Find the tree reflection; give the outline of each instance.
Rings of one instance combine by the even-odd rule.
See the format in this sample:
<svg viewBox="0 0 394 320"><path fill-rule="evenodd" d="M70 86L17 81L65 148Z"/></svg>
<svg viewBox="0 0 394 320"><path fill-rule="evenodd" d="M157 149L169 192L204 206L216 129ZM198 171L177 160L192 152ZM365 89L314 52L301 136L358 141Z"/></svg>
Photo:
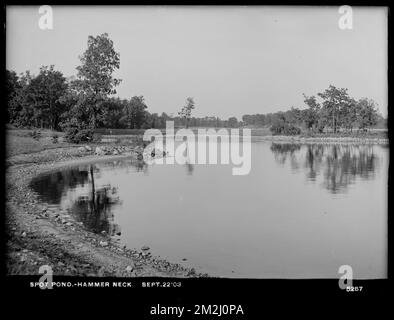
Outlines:
<svg viewBox="0 0 394 320"><path fill-rule="evenodd" d="M271 149L277 162L283 165L289 156L291 159L291 164L292 168L302 165L305 170L308 180L315 181L318 175L322 172L323 180L323 186L332 193L344 192L350 184L354 183L357 177L363 179L369 179L373 178L378 164L377 158L372 145L335 145L313 144L301 146L302 145L273 143Z"/></svg>
<svg viewBox="0 0 394 320"><path fill-rule="evenodd" d="M320 170L323 159L324 149L324 145L308 145L307 148L306 155L305 168L307 168L307 176L308 180L316 180L317 175Z"/></svg>
<svg viewBox="0 0 394 320"><path fill-rule="evenodd" d="M275 158L278 163L283 164L285 163L288 157L292 157L296 151L300 150L301 146L297 144L277 143L272 143L271 147L270 148L273 153Z"/></svg>
<svg viewBox="0 0 394 320"><path fill-rule="evenodd" d="M63 196L67 191L67 190L75 188L77 186L83 186L87 183L88 179L89 172L85 169L75 168L77 169L59 171L51 174L33 179L30 185L33 190L38 193L43 200L48 203L53 204L58 204Z"/></svg>
<svg viewBox="0 0 394 320"><path fill-rule="evenodd" d="M117 188L112 188L108 185L97 188L95 184L94 171L94 165L89 166L90 186L90 193L78 196L77 200L72 204L71 211L78 221L82 222L86 228L93 232L100 233L104 231L111 236L120 235L120 227L114 223L114 215L112 210L114 205L120 204L119 198L117 195Z"/></svg>
<svg viewBox="0 0 394 320"><path fill-rule="evenodd" d="M375 169L377 163L375 154L374 154L372 146L342 146L334 145L329 147L332 149L327 153L325 157L324 184L327 189L334 193L340 191L345 188L350 184L354 183L356 178L359 177L363 179L370 179L374 177Z"/></svg>
<svg viewBox="0 0 394 320"><path fill-rule="evenodd" d="M193 175L194 167L194 165L189 162L186 162L185 166L186 166L188 176L189 175Z"/></svg>
<svg viewBox="0 0 394 320"><path fill-rule="evenodd" d="M113 188L109 185L97 187L94 179L100 174L100 169L95 165L90 165L89 167L77 168L65 170L42 177L40 177L32 181L31 186L34 191L38 193L43 200L51 204L59 204L64 196L68 193L68 199L71 203L70 209L76 220L83 223L86 228L97 233L104 231L111 235L120 234L120 230L119 226L114 224L114 217L112 210L114 206L121 203L117 194L117 188ZM79 194L75 200L72 195L67 192L78 187L82 189L88 185L90 192Z"/></svg>

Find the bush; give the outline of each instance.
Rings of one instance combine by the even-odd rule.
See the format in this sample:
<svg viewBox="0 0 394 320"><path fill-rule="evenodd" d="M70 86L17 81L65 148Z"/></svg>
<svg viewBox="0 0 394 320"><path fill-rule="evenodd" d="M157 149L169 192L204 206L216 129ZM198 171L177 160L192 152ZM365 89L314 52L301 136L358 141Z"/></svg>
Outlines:
<svg viewBox="0 0 394 320"><path fill-rule="evenodd" d="M297 135L301 134L301 129L298 127L291 125L286 125L284 129L284 132L282 132L286 135Z"/></svg>
<svg viewBox="0 0 394 320"><path fill-rule="evenodd" d="M277 122L272 125L270 129L273 135L297 135L301 134L301 129L295 126L288 123L282 122Z"/></svg>
<svg viewBox="0 0 394 320"><path fill-rule="evenodd" d="M52 143L57 144L58 143L58 139L59 137L57 133L53 133L52 136Z"/></svg>
<svg viewBox="0 0 394 320"><path fill-rule="evenodd" d="M91 142L93 138L93 130L89 129L81 129L74 127L70 127L66 129L65 135L64 137L67 142L74 143L78 144L84 142Z"/></svg>

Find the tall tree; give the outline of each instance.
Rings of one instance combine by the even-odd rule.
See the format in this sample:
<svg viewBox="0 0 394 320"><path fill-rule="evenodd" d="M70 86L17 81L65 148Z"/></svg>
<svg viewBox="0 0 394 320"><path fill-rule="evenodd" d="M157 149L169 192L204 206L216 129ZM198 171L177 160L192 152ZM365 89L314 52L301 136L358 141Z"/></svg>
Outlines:
<svg viewBox="0 0 394 320"><path fill-rule="evenodd" d="M18 117L21 110L21 101L20 92L22 88L21 84L20 84L18 75L13 71L6 70L6 88L7 110L7 121L10 123L15 123Z"/></svg>
<svg viewBox="0 0 394 320"><path fill-rule="evenodd" d="M37 123L34 122L34 108L30 104L26 103L26 94L29 88L31 82L34 77L29 73L31 72L27 71L19 75L19 80L18 101L17 99L19 105L17 113L13 123L19 126L37 126Z"/></svg>
<svg viewBox="0 0 394 320"><path fill-rule="evenodd" d="M146 111L147 107L145 103L144 98L143 96L135 96L130 99L129 103L125 106L124 111L124 115L121 122L125 123L126 127L128 128L137 129L141 128L145 120L146 116Z"/></svg>
<svg viewBox="0 0 394 320"><path fill-rule="evenodd" d="M323 110L323 115L325 116L325 120L333 130L335 134L340 124L340 116L341 108L350 104L352 99L349 96L346 88L337 88L331 84L328 89L323 92L318 94L323 100L322 106Z"/></svg>
<svg viewBox="0 0 394 320"><path fill-rule="evenodd" d="M378 118L378 113L377 108L375 102L371 99L365 98L361 98L357 103L357 107L358 113L357 118L358 124L360 129L365 129L372 126L377 124Z"/></svg>
<svg viewBox="0 0 394 320"><path fill-rule="evenodd" d="M315 131L319 126L319 119L320 105L317 101L317 100L315 96L311 96L309 97L304 94L304 102L308 107L308 109L303 110L303 120L307 129L311 131ZM322 128L320 128L321 130L322 132Z"/></svg>
<svg viewBox="0 0 394 320"><path fill-rule="evenodd" d="M185 120L185 127L188 128L188 124L189 120L191 117L191 113L192 111L195 107L195 103L193 98L192 97L188 97L186 100L186 102L185 107L184 105L179 113L178 111L178 115Z"/></svg>
<svg viewBox="0 0 394 320"><path fill-rule="evenodd" d="M72 83L73 94L77 96L77 102L76 107L84 109L88 114L89 128L97 128L99 113L102 111L103 103L108 96L116 93L115 87L120 83L120 79L113 78L112 74L120 65L120 60L119 53L116 52L113 45L113 41L109 38L107 33L96 36L88 36L88 48L80 57L81 65L77 67L77 79Z"/></svg>
<svg viewBox="0 0 394 320"><path fill-rule="evenodd" d="M358 108L357 103L353 98L349 98L348 101L343 104L340 110L340 125L351 132L356 122L358 117L357 118Z"/></svg>
<svg viewBox="0 0 394 320"><path fill-rule="evenodd" d="M53 129L58 129L58 126L61 114L66 111L66 105L59 100L65 94L67 87L66 79L60 71L54 70L54 66L52 65L49 67L45 66L41 67L38 75L31 80L25 91L24 104L33 109L33 120L36 126L47 127Z"/></svg>
<svg viewBox="0 0 394 320"><path fill-rule="evenodd" d="M236 128L238 125L238 121L236 117L230 117L228 120L228 126L232 128Z"/></svg>

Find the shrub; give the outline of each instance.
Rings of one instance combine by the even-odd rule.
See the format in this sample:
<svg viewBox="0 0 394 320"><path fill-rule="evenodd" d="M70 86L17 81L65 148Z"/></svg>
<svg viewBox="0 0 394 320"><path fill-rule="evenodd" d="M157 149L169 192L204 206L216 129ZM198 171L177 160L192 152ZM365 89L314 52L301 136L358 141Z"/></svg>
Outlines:
<svg viewBox="0 0 394 320"><path fill-rule="evenodd" d="M301 129L298 127L292 125L286 124L284 128L284 132L282 132L286 135L297 135L301 134Z"/></svg>
<svg viewBox="0 0 394 320"><path fill-rule="evenodd" d="M65 136L64 135L65 140L71 143L75 143L78 144L84 142L88 142L92 141L93 135L93 130L89 129L81 129L74 127L70 127L66 129Z"/></svg>
<svg viewBox="0 0 394 320"><path fill-rule="evenodd" d="M277 122L273 124L270 129L273 135L297 135L301 134L301 129L291 124L283 122Z"/></svg>
<svg viewBox="0 0 394 320"><path fill-rule="evenodd" d="M52 136L52 143L57 144L58 143L58 139L59 137L57 133L53 133Z"/></svg>

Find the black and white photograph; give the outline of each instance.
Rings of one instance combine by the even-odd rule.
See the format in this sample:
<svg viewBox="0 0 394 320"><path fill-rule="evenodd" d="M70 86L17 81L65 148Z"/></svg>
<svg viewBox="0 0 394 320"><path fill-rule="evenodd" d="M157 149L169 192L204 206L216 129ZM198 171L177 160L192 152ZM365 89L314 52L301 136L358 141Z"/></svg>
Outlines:
<svg viewBox="0 0 394 320"><path fill-rule="evenodd" d="M102 291L119 286L131 292L137 288L169 287L181 291L191 278L206 282L205 290L209 291L210 279L225 279L231 284L238 280L285 280L331 279L335 291L350 295L361 294L369 288L360 281L388 279L388 192L389 170L388 95L388 6L309 6L51 5L5 5L5 101L4 117L5 147L5 269L7 279L28 279L21 285L32 292L94 288ZM204 307L199 311L207 314L246 315L243 305L221 305L217 309ZM173 314L180 317L190 310L170 309L159 305L147 311L147 315Z"/></svg>

